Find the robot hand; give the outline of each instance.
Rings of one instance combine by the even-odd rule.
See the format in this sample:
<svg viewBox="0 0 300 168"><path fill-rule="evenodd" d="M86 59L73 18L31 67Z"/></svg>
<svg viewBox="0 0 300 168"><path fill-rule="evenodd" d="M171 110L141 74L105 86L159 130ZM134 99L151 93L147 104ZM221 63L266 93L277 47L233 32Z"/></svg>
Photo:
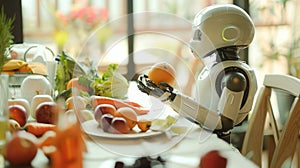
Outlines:
<svg viewBox="0 0 300 168"><path fill-rule="evenodd" d="M147 75L140 75L138 79L137 87L138 85L139 90L151 96L155 97L159 99L163 102L170 100L172 100L172 97L173 99L175 95L173 92L173 87L168 84L163 82L159 82L157 86L153 81L152 81L149 79Z"/></svg>

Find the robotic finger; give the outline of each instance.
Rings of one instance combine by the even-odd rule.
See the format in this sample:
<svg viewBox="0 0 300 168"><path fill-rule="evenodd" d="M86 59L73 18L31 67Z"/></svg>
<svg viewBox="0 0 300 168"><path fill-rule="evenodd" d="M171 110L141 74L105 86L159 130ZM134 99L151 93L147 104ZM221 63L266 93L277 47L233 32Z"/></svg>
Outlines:
<svg viewBox="0 0 300 168"><path fill-rule="evenodd" d="M152 96L156 97L160 97L164 92L164 90L163 90L157 86L154 82L149 79L148 76L144 74L144 75L139 76L138 81L138 86L139 90L140 90L145 93Z"/></svg>
<svg viewBox="0 0 300 168"><path fill-rule="evenodd" d="M152 81L149 79L147 75L140 75L138 79L138 89L143 92L151 96L158 98L162 101L166 101L169 100L170 96L171 94L172 96L173 87L172 87L166 83L162 82L161 82L157 85Z"/></svg>
<svg viewBox="0 0 300 168"><path fill-rule="evenodd" d="M151 90L150 86L149 88L146 81L146 79L149 77L146 75L140 75L138 78L137 83L138 89L143 92L149 95Z"/></svg>
<svg viewBox="0 0 300 168"><path fill-rule="evenodd" d="M159 88L163 89L165 91L172 93L174 89L172 86L167 83L163 82L159 82L158 84Z"/></svg>

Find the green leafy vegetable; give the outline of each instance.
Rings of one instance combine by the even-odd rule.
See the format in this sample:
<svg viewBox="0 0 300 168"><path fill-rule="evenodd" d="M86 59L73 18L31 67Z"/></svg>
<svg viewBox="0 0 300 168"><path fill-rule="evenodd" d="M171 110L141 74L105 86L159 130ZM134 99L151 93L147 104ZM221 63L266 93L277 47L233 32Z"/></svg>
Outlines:
<svg viewBox="0 0 300 168"><path fill-rule="evenodd" d="M59 95L60 94L66 89L66 86L69 80L75 77L81 76L82 75L86 75L86 73L82 67L70 56L68 56L63 50L61 54L57 58L58 62L56 71L55 84L55 91L57 91Z"/></svg>
<svg viewBox="0 0 300 168"><path fill-rule="evenodd" d="M123 98L126 96L128 89L129 85L127 80L118 70L118 64L110 64L109 66L108 64L108 69L104 72L100 78L96 78L91 84L91 86L94 90L94 94L97 95L110 97L119 98Z"/></svg>
<svg viewBox="0 0 300 168"><path fill-rule="evenodd" d="M90 89L87 94L83 96L93 95L97 95L110 97L117 98L125 98L129 87L128 80L119 72L118 68L118 64L109 64L107 70L103 74L99 76L95 70L91 69L89 74L85 73L75 77L78 77L78 83ZM69 80L74 77L74 62L68 59L67 55L63 52L59 59L60 59L57 68L57 72L55 80L56 83L55 90L59 93L57 97L63 98L65 99L70 96L71 92L70 90L66 91L66 86Z"/></svg>

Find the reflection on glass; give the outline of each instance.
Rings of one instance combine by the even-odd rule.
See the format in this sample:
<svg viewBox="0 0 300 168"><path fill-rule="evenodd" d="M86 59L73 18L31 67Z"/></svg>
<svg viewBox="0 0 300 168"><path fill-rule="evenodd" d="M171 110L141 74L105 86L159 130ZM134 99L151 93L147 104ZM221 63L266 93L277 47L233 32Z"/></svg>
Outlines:
<svg viewBox="0 0 300 168"><path fill-rule="evenodd" d="M8 97L8 75L4 74L3 74L1 75L0 76L0 153L3 154L3 148L5 144L7 136L8 124L8 109L7 105Z"/></svg>

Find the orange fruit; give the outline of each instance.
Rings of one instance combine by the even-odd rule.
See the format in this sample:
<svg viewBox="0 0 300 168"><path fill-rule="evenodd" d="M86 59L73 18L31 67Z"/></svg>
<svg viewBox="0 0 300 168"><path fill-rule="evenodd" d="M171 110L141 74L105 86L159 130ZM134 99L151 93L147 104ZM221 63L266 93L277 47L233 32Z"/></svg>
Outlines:
<svg viewBox="0 0 300 168"><path fill-rule="evenodd" d="M79 78L73 78L69 80L66 86L66 90L70 89L71 88L76 88L82 91L83 91L87 92L89 89L89 88L84 86L80 84L79 84L78 80L79 82Z"/></svg>
<svg viewBox="0 0 300 168"><path fill-rule="evenodd" d="M156 85L160 82L164 82L170 84L168 85L173 85L175 80L175 70L172 66L172 65L166 62L160 62L162 63L157 63L153 65L148 73L148 75L149 79L153 81Z"/></svg>
<svg viewBox="0 0 300 168"><path fill-rule="evenodd" d="M145 132L150 129L152 122L150 120L142 119L144 120L139 120L137 123L137 124L139 128L142 132Z"/></svg>
<svg viewBox="0 0 300 168"><path fill-rule="evenodd" d="M129 107L122 107L118 109L117 110L115 114L115 117L121 117L125 119L130 129L131 129L136 125L137 121L137 115L133 109Z"/></svg>

